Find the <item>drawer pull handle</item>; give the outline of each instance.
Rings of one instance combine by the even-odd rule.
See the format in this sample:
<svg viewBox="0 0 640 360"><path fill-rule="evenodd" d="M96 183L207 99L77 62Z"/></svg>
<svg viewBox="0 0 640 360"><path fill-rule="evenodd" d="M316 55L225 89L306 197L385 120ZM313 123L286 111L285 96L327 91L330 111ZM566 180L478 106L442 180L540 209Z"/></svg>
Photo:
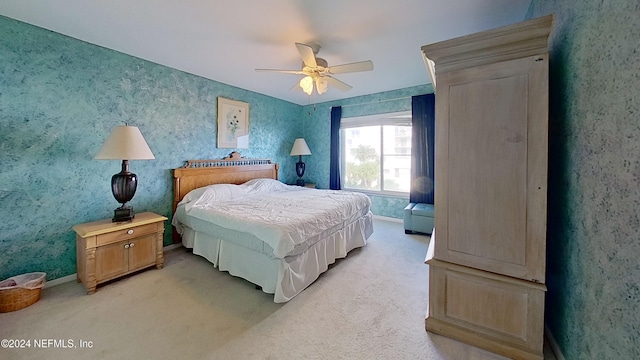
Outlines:
<svg viewBox="0 0 640 360"><path fill-rule="evenodd" d="M131 235L135 232L134 231L133 229L129 229L127 232L127 234Z"/></svg>
<svg viewBox="0 0 640 360"><path fill-rule="evenodd" d="M124 247L125 249L129 248L130 245L129 244L125 244Z"/></svg>
<svg viewBox="0 0 640 360"><path fill-rule="evenodd" d="M130 248L134 247L135 243L130 243L129 246Z"/></svg>

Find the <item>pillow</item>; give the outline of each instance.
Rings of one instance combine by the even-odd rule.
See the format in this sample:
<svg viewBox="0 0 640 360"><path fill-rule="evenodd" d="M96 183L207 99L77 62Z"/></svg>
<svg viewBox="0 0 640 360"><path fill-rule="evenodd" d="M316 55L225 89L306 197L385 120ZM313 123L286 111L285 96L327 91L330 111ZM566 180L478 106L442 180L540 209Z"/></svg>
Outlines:
<svg viewBox="0 0 640 360"><path fill-rule="evenodd" d="M199 204L206 204L228 200L239 197L245 196L246 192L244 188L238 185L230 184L215 184L191 190L179 204L186 204L185 207L187 211L192 207Z"/></svg>
<svg viewBox="0 0 640 360"><path fill-rule="evenodd" d="M285 191L289 189L289 186L277 180L268 178L259 178L250 180L241 185L246 189L247 193L252 192L270 192Z"/></svg>
<svg viewBox="0 0 640 360"><path fill-rule="evenodd" d="M209 187L214 185L211 185L203 187L194 189L187 193L180 202L179 205L182 204L191 202L197 200Z"/></svg>

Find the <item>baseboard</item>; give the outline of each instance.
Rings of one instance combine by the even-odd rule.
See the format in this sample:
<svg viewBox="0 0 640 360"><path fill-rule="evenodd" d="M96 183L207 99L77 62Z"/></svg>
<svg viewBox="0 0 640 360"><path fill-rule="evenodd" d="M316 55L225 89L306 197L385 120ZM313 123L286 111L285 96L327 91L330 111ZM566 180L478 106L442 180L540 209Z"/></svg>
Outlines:
<svg viewBox="0 0 640 360"><path fill-rule="evenodd" d="M378 215L373 215L373 218L376 219L382 220L399 223L403 223L403 219L390 217Z"/></svg>
<svg viewBox="0 0 640 360"><path fill-rule="evenodd" d="M51 287L76 280L77 275L78 274L74 273L69 275L51 280L52 281L46 281L44 287L45 289Z"/></svg>
<svg viewBox="0 0 640 360"><path fill-rule="evenodd" d="M557 360L565 360L565 357L564 357L558 344L552 334L549 328L545 324L545 335L547 339L549 342L550 347L555 355Z"/></svg>
<svg viewBox="0 0 640 360"><path fill-rule="evenodd" d="M182 247L182 244L180 243L174 243L176 244L167 245L169 246L164 246L163 249L165 252L170 250L174 250L174 249Z"/></svg>
<svg viewBox="0 0 640 360"><path fill-rule="evenodd" d="M45 282L45 286L44 287L45 289L51 287L59 285L65 283L73 281L75 281L77 277L77 273L74 273L69 275L51 280ZM176 244L172 244L167 246L163 246L163 251L169 251L183 246L180 242Z"/></svg>

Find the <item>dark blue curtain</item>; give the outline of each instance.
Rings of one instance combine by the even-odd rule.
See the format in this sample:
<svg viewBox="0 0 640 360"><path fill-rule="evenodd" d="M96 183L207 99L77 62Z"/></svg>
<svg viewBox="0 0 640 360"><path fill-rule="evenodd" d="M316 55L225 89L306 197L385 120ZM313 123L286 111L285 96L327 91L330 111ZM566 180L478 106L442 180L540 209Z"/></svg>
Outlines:
<svg viewBox="0 0 640 360"><path fill-rule="evenodd" d="M331 128L330 151L330 180L329 185L331 190L341 190L340 161L340 128L341 114L342 110L340 106L335 106L331 108Z"/></svg>
<svg viewBox="0 0 640 360"><path fill-rule="evenodd" d="M427 94L412 97L412 121L411 174L410 202L434 204L434 161L435 119L435 94Z"/></svg>

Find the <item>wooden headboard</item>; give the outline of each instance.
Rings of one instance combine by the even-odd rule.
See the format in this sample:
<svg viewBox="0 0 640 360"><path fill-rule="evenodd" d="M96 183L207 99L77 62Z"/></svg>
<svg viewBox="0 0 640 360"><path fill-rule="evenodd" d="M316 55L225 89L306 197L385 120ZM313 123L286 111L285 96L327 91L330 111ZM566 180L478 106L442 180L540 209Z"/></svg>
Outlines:
<svg viewBox="0 0 640 360"><path fill-rule="evenodd" d="M249 180L257 178L267 178L278 179L278 163L273 163L268 159L246 159L236 152L232 152L229 157L218 160L189 160L185 166L173 170L174 184L174 191L173 212L175 212L177 205L187 193L194 189L208 185L224 183L233 184L241 184Z"/></svg>

